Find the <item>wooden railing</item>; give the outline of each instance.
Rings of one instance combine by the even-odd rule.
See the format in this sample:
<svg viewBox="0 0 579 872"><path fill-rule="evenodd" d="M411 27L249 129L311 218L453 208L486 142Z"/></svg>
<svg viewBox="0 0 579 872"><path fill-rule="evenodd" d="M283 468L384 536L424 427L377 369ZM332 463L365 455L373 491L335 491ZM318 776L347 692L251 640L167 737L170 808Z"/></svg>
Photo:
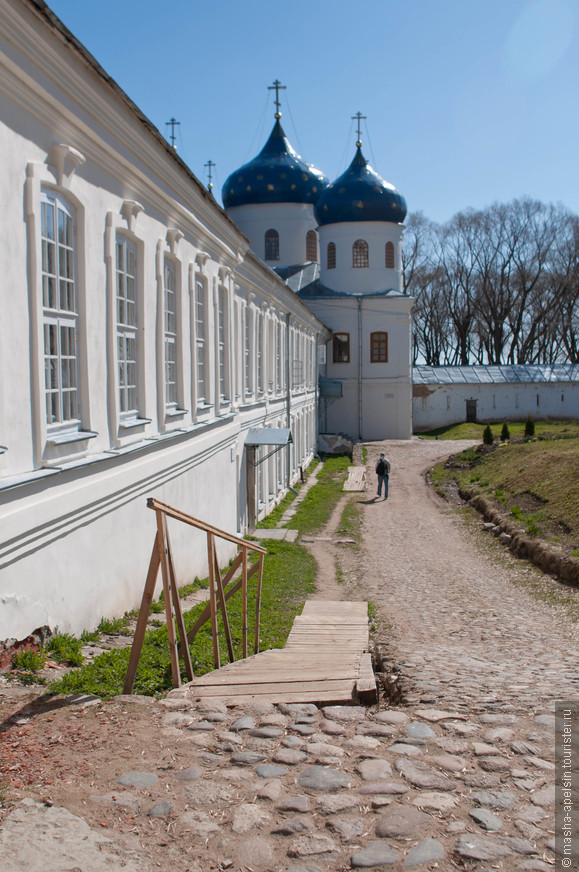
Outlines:
<svg viewBox="0 0 579 872"><path fill-rule="evenodd" d="M263 560L266 550L258 545L226 532L182 512L151 497L146 505L156 512L157 529L123 689L125 695L132 692L160 566L162 574L164 601L170 653L173 687L179 687L181 683L179 664L179 657L183 658L188 681L194 678L189 647L198 631L207 621L211 621L214 667L220 669L220 659L218 629L218 608L221 613L230 662L235 660L233 645L226 603L241 587L242 593L242 658L248 657L248 580L257 574L255 626L253 653L258 653L259 645L261 592L263 573ZM167 523L169 517L206 532L209 573L209 602L188 634L185 629ZM221 576L215 545L217 537L236 544L240 551L225 576ZM255 563L249 567L248 554L251 550L259 555ZM231 584L240 568L241 576L235 583Z"/></svg>

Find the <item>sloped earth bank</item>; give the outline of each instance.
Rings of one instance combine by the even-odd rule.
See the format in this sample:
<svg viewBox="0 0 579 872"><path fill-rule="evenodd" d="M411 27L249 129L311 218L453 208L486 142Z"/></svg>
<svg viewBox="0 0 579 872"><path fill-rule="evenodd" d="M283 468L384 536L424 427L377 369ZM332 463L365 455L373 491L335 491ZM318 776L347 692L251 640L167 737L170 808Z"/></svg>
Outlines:
<svg viewBox="0 0 579 872"><path fill-rule="evenodd" d="M90 701L25 708L26 690L4 690L1 706L3 776L11 806L1 811L0 868L16 872L178 869L189 872L210 870L320 872L354 868L468 870L547 870L553 868L553 708L554 700L579 697L577 629L564 608L543 604L526 591L530 581L554 592L558 585L472 529L468 521L429 492L423 477L427 468L461 444L415 441L368 445L368 493L353 496L364 505L364 546L360 552L326 541L310 543L326 567L339 557L348 584L336 586L326 574L321 597L374 600L381 642L405 695L392 707L384 700L376 708L246 705L235 710L217 703L189 703L178 690L159 703L143 698L120 698L105 705ZM392 463L389 501L374 500L374 463L383 446Z"/></svg>

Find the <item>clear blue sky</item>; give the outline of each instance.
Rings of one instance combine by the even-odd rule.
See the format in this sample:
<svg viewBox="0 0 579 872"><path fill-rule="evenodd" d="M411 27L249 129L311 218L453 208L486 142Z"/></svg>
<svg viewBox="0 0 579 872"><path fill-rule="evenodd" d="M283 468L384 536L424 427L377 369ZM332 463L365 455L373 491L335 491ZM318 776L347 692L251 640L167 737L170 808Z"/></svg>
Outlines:
<svg viewBox="0 0 579 872"><path fill-rule="evenodd" d="M50 7L163 134L169 135L164 123L172 117L180 121L177 137L178 151L201 181L206 181L205 161L216 162L216 199L227 176L260 150L273 124L273 94L266 89L277 77L288 89L283 93L282 124L297 151L333 179L345 169L354 154L355 131L351 118L358 110L368 117L363 130L364 151L372 166L405 195L410 211L422 211L433 220L443 222L460 210L529 195L545 202L561 202L579 214L579 5L576 0L371 0L361 3L342 0L164 0L49 0Z"/></svg>

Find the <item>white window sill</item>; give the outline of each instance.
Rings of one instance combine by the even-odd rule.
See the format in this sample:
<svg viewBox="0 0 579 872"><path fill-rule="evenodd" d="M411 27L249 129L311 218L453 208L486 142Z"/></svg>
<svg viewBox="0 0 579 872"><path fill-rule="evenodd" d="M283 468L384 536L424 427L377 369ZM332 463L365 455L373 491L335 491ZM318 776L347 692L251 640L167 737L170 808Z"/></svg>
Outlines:
<svg viewBox="0 0 579 872"><path fill-rule="evenodd" d="M8 449L6 446L0 446L0 454L2 454L9 450Z"/></svg>
<svg viewBox="0 0 579 872"><path fill-rule="evenodd" d="M125 430L129 430L144 426L151 423L152 419L135 418L131 419L124 420L119 423L119 431Z"/></svg>
<svg viewBox="0 0 579 872"><path fill-rule="evenodd" d="M61 445L89 440L95 438L98 434L97 432L77 430L50 435L52 434L47 434L47 444L52 445Z"/></svg>
<svg viewBox="0 0 579 872"><path fill-rule="evenodd" d="M165 412L165 418L174 418L182 416L187 414L188 410L179 408L167 408Z"/></svg>

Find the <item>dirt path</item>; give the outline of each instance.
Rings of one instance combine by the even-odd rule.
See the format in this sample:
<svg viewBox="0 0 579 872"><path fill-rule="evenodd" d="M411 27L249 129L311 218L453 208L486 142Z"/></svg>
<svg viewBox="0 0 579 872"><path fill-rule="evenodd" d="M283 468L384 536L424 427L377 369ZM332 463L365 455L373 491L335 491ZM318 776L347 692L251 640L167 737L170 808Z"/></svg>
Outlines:
<svg viewBox="0 0 579 872"><path fill-rule="evenodd" d="M560 585L501 548L488 534L473 535L472 526L433 493L425 482L425 471L449 453L449 443L425 440L371 445L368 456L368 470L373 469L380 450L386 451L392 465L389 499L365 502L364 549L357 588L362 596L374 601L384 623L389 627L387 639L413 685L410 700L437 699L437 704L492 709L526 708L579 693L579 627L569 621L564 611L530 596L523 583L540 578L543 586L561 589ZM366 500L372 496L375 478L370 471ZM568 588L568 596L579 599L579 591ZM453 450L460 450L468 444L453 443Z"/></svg>

